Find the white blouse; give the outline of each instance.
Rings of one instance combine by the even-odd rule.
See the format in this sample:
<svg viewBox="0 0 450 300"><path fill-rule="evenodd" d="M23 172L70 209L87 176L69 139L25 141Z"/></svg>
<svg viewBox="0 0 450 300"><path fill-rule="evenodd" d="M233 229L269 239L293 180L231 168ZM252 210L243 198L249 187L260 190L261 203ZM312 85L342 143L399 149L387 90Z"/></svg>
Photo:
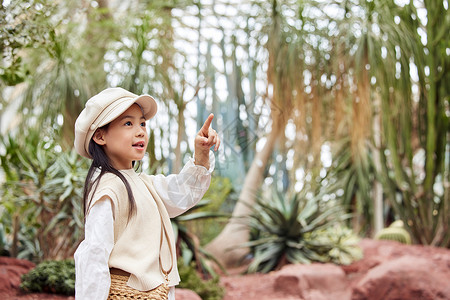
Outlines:
<svg viewBox="0 0 450 300"><path fill-rule="evenodd" d="M108 261L109 257L114 245L114 224L112 207L110 200L106 197L94 204L86 218L85 229L85 238L79 246L74 255L76 272L75 299L79 300L94 299L96 300L107 299L110 288L110 277ZM213 152L209 152L210 168L208 171L205 167L195 165L192 157L179 174L172 174L168 176L160 175L152 176L153 185L161 198L164 202L170 217L174 217L186 211L191 208L200 201L202 197L209 187L211 174L214 169L215 159ZM168 300L175 300L175 288L173 285L169 292Z"/></svg>

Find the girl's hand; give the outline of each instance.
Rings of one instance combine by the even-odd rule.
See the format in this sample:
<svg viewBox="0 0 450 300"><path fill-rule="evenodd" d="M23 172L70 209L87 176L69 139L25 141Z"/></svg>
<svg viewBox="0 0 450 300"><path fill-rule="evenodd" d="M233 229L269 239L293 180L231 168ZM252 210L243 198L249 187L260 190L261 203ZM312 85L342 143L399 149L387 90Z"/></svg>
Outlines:
<svg viewBox="0 0 450 300"><path fill-rule="evenodd" d="M195 165L202 165L209 169L209 149L215 144L214 151L217 151L220 145L220 139L216 131L211 127L211 123L215 115L210 114L200 130L197 134L195 138Z"/></svg>

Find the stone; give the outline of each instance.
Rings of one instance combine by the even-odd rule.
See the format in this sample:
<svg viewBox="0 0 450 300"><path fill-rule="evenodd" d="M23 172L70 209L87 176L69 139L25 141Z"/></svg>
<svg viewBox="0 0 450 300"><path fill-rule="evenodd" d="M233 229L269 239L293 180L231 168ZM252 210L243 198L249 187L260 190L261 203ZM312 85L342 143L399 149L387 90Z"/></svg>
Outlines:
<svg viewBox="0 0 450 300"><path fill-rule="evenodd" d="M28 261L9 257L0 257L0 294L8 293L12 290L19 288L21 281L21 275L28 273L31 269L35 267L35 264Z"/></svg>
<svg viewBox="0 0 450 300"><path fill-rule="evenodd" d="M354 287L351 300L387 300L410 299L433 300L443 300L450 299L450 287L449 283L450 277L450 269L447 264L443 264L430 258L424 258L411 255L407 255L388 261L384 262L369 270Z"/></svg>
<svg viewBox="0 0 450 300"><path fill-rule="evenodd" d="M193 291L188 289L176 288L175 291L176 297L174 297L178 300L203 300Z"/></svg>
<svg viewBox="0 0 450 300"><path fill-rule="evenodd" d="M274 284L274 289L284 291L287 295L297 296L307 300L337 299L344 300L350 300L351 293L348 287L348 283L345 272L340 267L333 264L323 264L316 263L308 265L302 265L298 264L294 265L287 265L277 272Z"/></svg>

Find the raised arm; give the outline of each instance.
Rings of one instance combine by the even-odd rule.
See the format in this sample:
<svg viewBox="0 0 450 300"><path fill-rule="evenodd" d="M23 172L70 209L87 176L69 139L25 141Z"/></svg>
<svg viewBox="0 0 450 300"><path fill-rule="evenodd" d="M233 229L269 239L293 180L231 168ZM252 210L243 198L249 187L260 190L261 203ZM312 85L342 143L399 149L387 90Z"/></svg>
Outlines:
<svg viewBox="0 0 450 300"><path fill-rule="evenodd" d="M153 184L158 194L164 202L165 205L170 217L172 218L185 212L199 202L209 187L211 179L211 174L214 169L215 158L213 152L209 151L210 168L208 169L201 165L195 165L192 157L183 168L179 174L172 174L168 176L158 175L149 177Z"/></svg>

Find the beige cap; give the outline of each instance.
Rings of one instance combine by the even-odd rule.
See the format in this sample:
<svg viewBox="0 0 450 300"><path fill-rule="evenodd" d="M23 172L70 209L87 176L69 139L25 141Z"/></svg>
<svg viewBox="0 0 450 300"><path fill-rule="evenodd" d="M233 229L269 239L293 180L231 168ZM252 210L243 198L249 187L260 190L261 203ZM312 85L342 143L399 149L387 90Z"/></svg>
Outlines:
<svg viewBox="0 0 450 300"><path fill-rule="evenodd" d="M74 145L77 152L81 155L88 158L93 158L89 153L89 143L96 129L101 127L113 121L124 112L133 104L135 103L139 104L143 111L145 119L147 120L153 117L157 111L157 104L153 97L146 95L141 95L139 96L124 89L119 87L115 88L109 88L90 98L87 102L85 107L78 117L75 123L75 134Z"/></svg>

